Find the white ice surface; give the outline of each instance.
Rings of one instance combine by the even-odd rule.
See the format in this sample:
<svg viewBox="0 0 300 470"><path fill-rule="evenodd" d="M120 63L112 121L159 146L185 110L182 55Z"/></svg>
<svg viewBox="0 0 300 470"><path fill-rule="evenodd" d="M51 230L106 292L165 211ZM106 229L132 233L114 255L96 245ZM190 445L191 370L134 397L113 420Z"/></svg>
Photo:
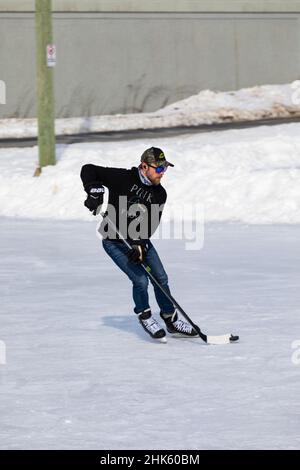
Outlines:
<svg viewBox="0 0 300 470"><path fill-rule="evenodd" d="M0 449L243 449L300 449L299 410L300 366L292 363L292 342L300 339L299 316L300 226L252 226L233 224L206 225L204 249L200 251L185 251L183 241L155 241L169 275L173 295L205 332L212 334L234 333L241 335L240 343L223 346L207 346L199 340L169 339L168 344L154 344L139 326L132 310L130 286L125 276L111 263L95 235L93 225L82 221L61 221L0 218L0 297L0 340L5 341L7 349L7 366L0 366ZM157 314L157 307L152 298L153 309Z"/></svg>

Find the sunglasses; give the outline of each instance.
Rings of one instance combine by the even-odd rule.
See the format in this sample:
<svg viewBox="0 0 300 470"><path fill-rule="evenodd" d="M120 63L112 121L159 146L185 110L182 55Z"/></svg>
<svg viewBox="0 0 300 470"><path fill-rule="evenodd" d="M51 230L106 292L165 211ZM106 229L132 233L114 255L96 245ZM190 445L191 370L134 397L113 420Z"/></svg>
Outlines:
<svg viewBox="0 0 300 470"><path fill-rule="evenodd" d="M158 166L156 167L149 164L148 165L149 167L154 168L157 174L159 174L163 173L167 170L167 166Z"/></svg>

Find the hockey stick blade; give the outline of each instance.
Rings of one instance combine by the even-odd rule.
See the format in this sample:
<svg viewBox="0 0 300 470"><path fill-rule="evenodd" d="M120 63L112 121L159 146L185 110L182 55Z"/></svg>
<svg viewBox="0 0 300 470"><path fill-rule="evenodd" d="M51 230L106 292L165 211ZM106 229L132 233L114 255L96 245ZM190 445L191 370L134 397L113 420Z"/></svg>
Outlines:
<svg viewBox="0 0 300 470"><path fill-rule="evenodd" d="M237 342L239 340L239 336L235 336L230 334L225 334L227 335L211 336L207 336L207 344L217 345L228 344L233 342Z"/></svg>
<svg viewBox="0 0 300 470"><path fill-rule="evenodd" d="M196 330L199 336L205 343L213 345L220 345L227 344L238 341L239 340L239 336L228 334L215 336L211 336L204 334L196 324L192 323L193 328Z"/></svg>

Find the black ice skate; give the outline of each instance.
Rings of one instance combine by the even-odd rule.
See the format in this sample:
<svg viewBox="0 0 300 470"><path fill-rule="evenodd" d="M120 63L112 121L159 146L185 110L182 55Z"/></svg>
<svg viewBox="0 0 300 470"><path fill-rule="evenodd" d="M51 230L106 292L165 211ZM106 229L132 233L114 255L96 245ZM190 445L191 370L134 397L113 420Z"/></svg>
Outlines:
<svg viewBox="0 0 300 470"><path fill-rule="evenodd" d="M150 309L147 309L137 315L142 326L147 333L154 339L158 340L162 342L166 342L166 332L152 315Z"/></svg>
<svg viewBox="0 0 300 470"><path fill-rule="evenodd" d="M175 309L175 312L170 314L166 313L160 313L161 317L165 322L168 332L174 336L183 337L194 337L199 336L197 332L188 322L183 320L179 318L178 317L177 311Z"/></svg>

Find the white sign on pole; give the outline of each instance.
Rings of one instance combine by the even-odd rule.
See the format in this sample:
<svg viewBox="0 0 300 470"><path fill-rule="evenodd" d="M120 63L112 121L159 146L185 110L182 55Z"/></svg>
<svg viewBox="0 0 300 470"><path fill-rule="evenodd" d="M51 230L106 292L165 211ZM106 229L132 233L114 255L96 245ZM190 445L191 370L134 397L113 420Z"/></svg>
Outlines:
<svg viewBox="0 0 300 470"><path fill-rule="evenodd" d="M56 63L56 46L53 44L48 44L47 47L47 66L50 67L55 67Z"/></svg>

